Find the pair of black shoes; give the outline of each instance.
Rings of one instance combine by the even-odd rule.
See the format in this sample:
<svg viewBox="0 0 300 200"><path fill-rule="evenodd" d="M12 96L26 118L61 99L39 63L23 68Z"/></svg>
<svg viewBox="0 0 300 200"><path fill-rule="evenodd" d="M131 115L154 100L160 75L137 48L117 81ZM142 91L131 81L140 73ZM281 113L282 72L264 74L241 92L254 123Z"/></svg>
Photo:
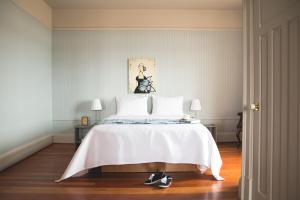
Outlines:
<svg viewBox="0 0 300 200"><path fill-rule="evenodd" d="M172 182L172 178L171 176L167 176L164 172L157 172L159 173L154 173L150 175L150 177L143 183L146 185L153 185L157 183L159 184L157 186L160 188L166 188L170 187L170 186Z"/></svg>

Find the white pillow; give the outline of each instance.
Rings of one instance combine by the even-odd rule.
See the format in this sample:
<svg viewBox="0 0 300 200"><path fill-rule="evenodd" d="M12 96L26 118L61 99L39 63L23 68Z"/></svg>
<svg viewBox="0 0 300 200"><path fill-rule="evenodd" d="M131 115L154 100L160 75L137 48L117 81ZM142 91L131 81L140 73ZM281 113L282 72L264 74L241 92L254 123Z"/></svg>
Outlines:
<svg viewBox="0 0 300 200"><path fill-rule="evenodd" d="M148 115L147 108L148 107L147 104L148 97L146 96L126 96L124 97L116 97L117 113L118 116L141 116Z"/></svg>
<svg viewBox="0 0 300 200"><path fill-rule="evenodd" d="M152 103L153 105L152 110L152 114L155 115L168 116L183 115L183 98L182 96L176 97L165 97L153 96L152 99Z"/></svg>

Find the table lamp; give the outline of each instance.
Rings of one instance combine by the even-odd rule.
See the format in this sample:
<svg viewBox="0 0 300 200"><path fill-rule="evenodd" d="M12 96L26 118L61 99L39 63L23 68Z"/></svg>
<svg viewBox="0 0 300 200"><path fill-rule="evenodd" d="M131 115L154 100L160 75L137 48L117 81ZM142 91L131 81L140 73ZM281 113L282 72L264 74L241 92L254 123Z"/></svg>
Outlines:
<svg viewBox="0 0 300 200"><path fill-rule="evenodd" d="M95 111L95 124L97 124L97 115L98 111L101 111L102 109L102 107L100 99L95 99L92 101L91 110L94 111Z"/></svg>
<svg viewBox="0 0 300 200"><path fill-rule="evenodd" d="M191 111L195 111L195 115L197 116L197 112L200 111L201 111L202 107L201 106L200 100L198 99L193 99L191 105L190 109Z"/></svg>

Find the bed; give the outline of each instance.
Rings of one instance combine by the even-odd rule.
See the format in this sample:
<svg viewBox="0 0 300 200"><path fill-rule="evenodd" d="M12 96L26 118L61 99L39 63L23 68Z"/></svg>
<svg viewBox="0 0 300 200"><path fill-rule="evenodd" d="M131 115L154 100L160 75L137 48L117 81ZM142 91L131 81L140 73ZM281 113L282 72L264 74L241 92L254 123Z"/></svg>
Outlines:
<svg viewBox="0 0 300 200"><path fill-rule="evenodd" d="M224 180L220 175L222 160L216 144L208 129L200 123L195 123L185 122L176 117L166 119L166 118L157 116L121 117L114 115L106 119L100 124L93 127L88 133L77 150L67 168L61 178L56 182L58 182L73 176L77 176L82 172L95 167L110 165L117 165L136 164L160 162L175 164L194 164L198 166L200 171L204 173L206 169L210 168L212 173L216 180Z"/></svg>

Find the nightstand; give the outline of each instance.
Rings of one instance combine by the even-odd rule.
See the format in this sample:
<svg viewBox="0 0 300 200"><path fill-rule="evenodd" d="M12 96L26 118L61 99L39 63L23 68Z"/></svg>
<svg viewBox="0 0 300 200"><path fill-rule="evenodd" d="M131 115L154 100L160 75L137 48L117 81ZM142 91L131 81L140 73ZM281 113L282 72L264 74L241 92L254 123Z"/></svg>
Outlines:
<svg viewBox="0 0 300 200"><path fill-rule="evenodd" d="M76 125L75 128L75 148L77 149L81 143L81 141L84 137L82 133L84 131L88 131L94 126L92 125L85 126L81 125Z"/></svg>
<svg viewBox="0 0 300 200"><path fill-rule="evenodd" d="M215 141L216 143L217 141L217 129L216 124L204 124L204 125L211 133Z"/></svg>

